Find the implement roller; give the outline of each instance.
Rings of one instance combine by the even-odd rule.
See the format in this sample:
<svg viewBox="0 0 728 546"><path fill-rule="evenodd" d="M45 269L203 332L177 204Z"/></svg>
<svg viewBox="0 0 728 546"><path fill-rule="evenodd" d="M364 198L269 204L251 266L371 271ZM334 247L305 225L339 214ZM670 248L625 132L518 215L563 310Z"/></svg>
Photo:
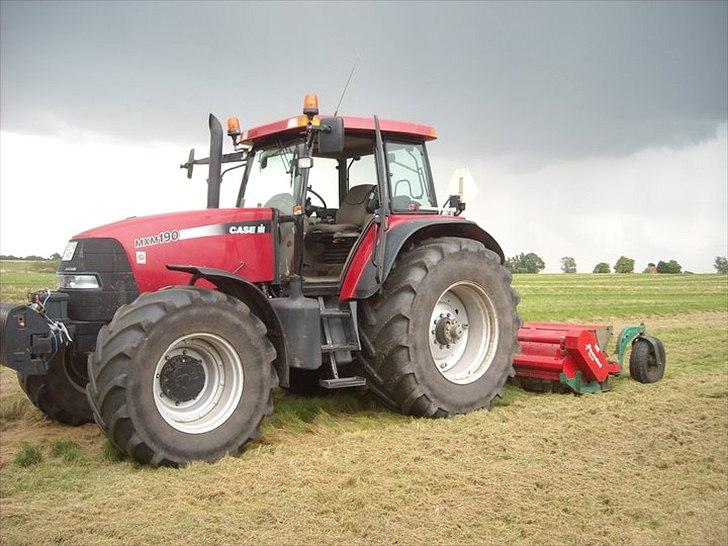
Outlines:
<svg viewBox="0 0 728 546"><path fill-rule="evenodd" d="M532 322L526 322L518 331L521 352L514 357L515 376L512 382L527 390L541 392L571 392L578 394L601 392L607 390L609 377L621 375L623 369L625 356L630 345L632 349L630 357L630 375L639 382L652 383L658 381L664 374L666 356L663 343L657 338L647 334L644 324L626 327L619 333L613 360L609 357L606 348L612 335L612 327L604 325Z"/></svg>

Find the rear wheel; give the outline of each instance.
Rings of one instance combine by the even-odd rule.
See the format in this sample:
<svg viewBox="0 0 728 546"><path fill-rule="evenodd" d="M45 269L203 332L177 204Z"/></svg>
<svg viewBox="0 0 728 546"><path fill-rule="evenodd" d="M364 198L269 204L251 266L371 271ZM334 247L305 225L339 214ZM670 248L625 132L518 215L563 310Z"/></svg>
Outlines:
<svg viewBox="0 0 728 546"><path fill-rule="evenodd" d="M362 342L362 359L370 388L392 407L405 413L422 416L443 417L489 407L494 397L499 396L508 377L513 375L512 356L518 351L517 332L521 322L515 311L519 298L510 286L511 275L501 264L498 256L478 242L460 238L441 238L423 242L398 258L380 293L362 304L361 336Z"/></svg>
<svg viewBox="0 0 728 546"><path fill-rule="evenodd" d="M45 375L28 375L18 374L18 380L21 387L32 403L48 417L61 423L76 426L93 421L92 411L86 399L85 390L87 382L86 367L87 355L83 353L77 353L68 350L63 356L55 360Z"/></svg>
<svg viewBox="0 0 728 546"><path fill-rule="evenodd" d="M277 376L272 365L276 353L266 335L266 327L242 302L219 292L191 287L176 287L142 295L135 302L119 309L110 324L101 330L89 369L88 395L98 424L112 443L131 457L145 464L179 466L195 460L214 461L227 454L238 455L248 440L258 438L261 420L272 411L272 390L277 384Z"/></svg>

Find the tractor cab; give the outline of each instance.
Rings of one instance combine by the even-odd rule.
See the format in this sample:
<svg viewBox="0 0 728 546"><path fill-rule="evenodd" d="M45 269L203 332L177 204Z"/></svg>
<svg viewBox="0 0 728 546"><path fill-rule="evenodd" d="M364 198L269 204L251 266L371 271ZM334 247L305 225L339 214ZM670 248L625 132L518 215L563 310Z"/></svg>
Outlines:
<svg viewBox="0 0 728 546"><path fill-rule="evenodd" d="M242 131L237 117L228 119L228 134L232 139L236 153L223 155L220 151L221 162L240 162L243 170L235 206L242 208L271 208L278 225L276 248L276 275L279 280L300 275L307 293L337 293L354 247L377 221L377 212L386 210L388 214L418 215L439 214L425 142L435 138L435 129L429 126L381 119L376 127L373 119L358 117L319 117L316 95L308 95L304 102L304 114ZM191 162L181 166L189 169L191 164L204 163L210 160L194 161L191 154ZM208 200L208 206L214 208L218 203ZM215 154L214 143L211 148L211 159ZM220 191L210 184L210 191Z"/></svg>

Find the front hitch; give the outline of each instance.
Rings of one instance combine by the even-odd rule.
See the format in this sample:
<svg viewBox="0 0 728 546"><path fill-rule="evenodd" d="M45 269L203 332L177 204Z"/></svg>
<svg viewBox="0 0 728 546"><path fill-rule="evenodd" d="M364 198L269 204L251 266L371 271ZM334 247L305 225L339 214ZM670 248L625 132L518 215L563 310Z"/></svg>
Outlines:
<svg viewBox="0 0 728 546"><path fill-rule="evenodd" d="M57 292L33 293L28 304L0 304L0 363L25 375L41 375L46 373L57 356L63 354L66 347L73 341L63 321L67 321L67 312L68 294Z"/></svg>

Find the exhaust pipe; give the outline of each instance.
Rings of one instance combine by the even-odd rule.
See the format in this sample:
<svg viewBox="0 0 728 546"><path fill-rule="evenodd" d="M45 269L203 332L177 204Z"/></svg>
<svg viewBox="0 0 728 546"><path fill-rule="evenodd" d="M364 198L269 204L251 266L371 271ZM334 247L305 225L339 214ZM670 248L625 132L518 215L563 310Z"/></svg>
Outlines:
<svg viewBox="0 0 728 546"><path fill-rule="evenodd" d="M223 139L223 130L220 121L212 114L209 115L210 143L207 208L219 208L220 196L221 174Z"/></svg>

